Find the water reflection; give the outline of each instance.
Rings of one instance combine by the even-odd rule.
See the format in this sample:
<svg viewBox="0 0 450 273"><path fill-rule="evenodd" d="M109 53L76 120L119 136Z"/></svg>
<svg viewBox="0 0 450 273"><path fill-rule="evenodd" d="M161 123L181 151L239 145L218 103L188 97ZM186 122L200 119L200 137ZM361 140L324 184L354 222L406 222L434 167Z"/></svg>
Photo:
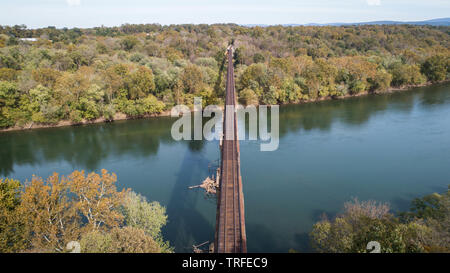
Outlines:
<svg viewBox="0 0 450 273"><path fill-rule="evenodd" d="M191 251L190 246L207 241L214 238L214 228L200 212L196 207L196 203L201 199L205 198L202 191L188 190L188 186L200 183L199 177L198 173L205 173L207 167L209 162L201 153L191 153L188 149L183 157L181 168L177 171L175 184L171 193L167 208L167 213L169 217L169 224L163 229L163 235L171 240L171 244L178 250L182 252L187 252Z"/></svg>
<svg viewBox="0 0 450 273"><path fill-rule="evenodd" d="M0 152L0 174L6 176L14 171L14 165L30 164L36 166L49 162L65 161L70 164L79 166L90 171L101 168L101 161L108 157L122 157L126 156L139 157L147 157L156 154L160 143L173 143L170 133L170 118L159 118L157 119L122 121L109 124L99 124L83 126L31 130L29 131L7 132L0 134L0 144L2 148Z"/></svg>
<svg viewBox="0 0 450 273"><path fill-rule="evenodd" d="M329 131L333 123L338 122L354 126L360 126L369 121L371 117L379 112L394 108L397 110L407 112L412 110L414 104L415 96L410 94L399 94L376 95L368 97L358 97L341 100L325 101L314 103L305 104L300 106L294 105L283 106L280 110L280 137L290 132L295 132L301 130L307 131L317 129L323 131Z"/></svg>
<svg viewBox="0 0 450 273"><path fill-rule="evenodd" d="M121 121L108 124L99 124L84 126L69 127L0 133L0 175L7 176L14 172L14 165L21 165L28 164L36 166L49 162L65 161L70 164L79 166L87 170L94 170L99 168L103 159L110 157L148 157L157 153L160 143L174 143L170 133L170 129L174 119L165 117L142 120ZM449 103L450 97L445 84L434 87L418 88L411 92L402 92L384 95L368 96L336 101L326 101L301 105L289 105L280 107L280 138L290 132L316 130L329 131L334 122L340 122L349 125L360 126L370 120L371 116L386 110L410 112L413 108L415 101L419 101L422 107ZM188 146L191 151L198 152L203 149L205 141L187 141ZM248 118L245 126L248 128ZM209 120L204 118L203 122Z"/></svg>

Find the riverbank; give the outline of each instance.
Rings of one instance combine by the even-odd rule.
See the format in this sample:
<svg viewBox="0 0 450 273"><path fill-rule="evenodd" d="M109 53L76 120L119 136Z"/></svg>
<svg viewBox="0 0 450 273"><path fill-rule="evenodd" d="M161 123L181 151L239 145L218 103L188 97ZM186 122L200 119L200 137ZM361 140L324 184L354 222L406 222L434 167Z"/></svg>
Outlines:
<svg viewBox="0 0 450 273"><path fill-rule="evenodd" d="M43 124L29 123L22 126L15 126L7 128L1 129L0 128L0 132L15 131L36 129L43 128L49 128L71 126L83 125L101 123L118 121L123 120L144 119L148 118L170 116L170 110L167 110L160 113L154 114L149 114L141 116L135 117L130 117L123 113L116 113L111 121L103 117L98 118L93 120L84 120L81 122L75 123L68 120L62 120L57 123L53 124ZM446 80L439 82L428 82L423 84L417 85L411 85L399 87L392 87L386 90L377 92L363 92L356 94L352 95L348 94L344 96L334 97L323 97L315 99L305 100L301 101L295 104L301 104L317 102L329 100L348 99L348 98L364 96L371 95L379 95L386 94L403 91L409 91L415 88L441 84L450 82L450 80Z"/></svg>

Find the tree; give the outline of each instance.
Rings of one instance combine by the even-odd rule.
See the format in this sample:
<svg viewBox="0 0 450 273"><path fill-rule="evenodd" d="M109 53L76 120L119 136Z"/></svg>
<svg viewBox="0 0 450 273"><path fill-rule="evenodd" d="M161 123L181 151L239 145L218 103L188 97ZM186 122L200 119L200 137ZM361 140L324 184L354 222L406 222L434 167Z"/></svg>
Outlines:
<svg viewBox="0 0 450 273"><path fill-rule="evenodd" d="M248 88L245 89L239 92L239 97L242 103L246 105L258 105L258 97L254 91Z"/></svg>
<svg viewBox="0 0 450 273"><path fill-rule="evenodd" d="M442 81L446 79L447 77L450 61L449 57L446 57L442 55L436 55L431 57L430 57L422 64L421 71L427 78L430 81Z"/></svg>
<svg viewBox="0 0 450 273"><path fill-rule="evenodd" d="M399 63L395 64L391 70L392 76L392 83L394 86L415 85L424 83L426 80L424 76L420 73L420 68L416 65L407 65Z"/></svg>
<svg viewBox="0 0 450 273"><path fill-rule="evenodd" d="M11 252L15 252L24 248L26 244L24 233L24 219L16 212L20 205L20 194L21 186L19 181L10 179L0 179L0 253Z"/></svg>
<svg viewBox="0 0 450 273"><path fill-rule="evenodd" d="M19 181L7 179L0 179L0 252L65 252L67 243L71 241L80 241L84 252L172 252L169 243L164 241L161 234L161 228L166 224L167 220L164 207L155 202L147 202L145 198L127 190L117 191L114 184L116 180L115 174L109 174L106 170L102 170L101 174L91 173L85 176L83 171L76 171L66 177L60 177L56 172L45 180L34 176L31 181L22 186Z"/></svg>
<svg viewBox="0 0 450 273"><path fill-rule="evenodd" d="M83 236L81 243L82 252L89 253L159 253L163 251L158 243L145 233L142 229L131 227L126 227L122 228L115 228L106 234L99 231L94 231Z"/></svg>
<svg viewBox="0 0 450 273"><path fill-rule="evenodd" d="M181 76L181 81L183 85L184 89L184 92L194 94L200 92L203 86L203 76L200 68L196 65L189 65L187 66L186 66Z"/></svg>
<svg viewBox="0 0 450 273"><path fill-rule="evenodd" d="M58 122L61 118L61 107L55 101L53 91L50 89L39 84L37 87L30 90L27 96L23 97L21 108L25 110L26 109L28 113L31 117L31 122L46 123L54 123Z"/></svg>
<svg viewBox="0 0 450 273"><path fill-rule="evenodd" d="M102 230L119 226L123 219L123 215L120 214L118 210L122 202L127 190L123 189L122 191L118 192L115 185L117 178L115 174L111 174L102 168L101 174L91 173L86 176L84 171L75 171L66 179L70 190L74 195L74 205L86 219L88 223L86 228L89 230Z"/></svg>
<svg viewBox="0 0 450 273"><path fill-rule="evenodd" d="M263 63L259 63L257 64L253 64L246 68L241 75L239 79L238 85L240 90L248 88L255 90L261 88L269 88L269 79L267 65Z"/></svg>
<svg viewBox="0 0 450 273"><path fill-rule="evenodd" d="M44 86L49 88L53 88L61 74L59 71L51 69L52 68L38 68L40 69L33 70L32 73L33 79Z"/></svg>
<svg viewBox="0 0 450 273"><path fill-rule="evenodd" d="M367 244L371 241L376 241L380 243L381 248L381 252L421 252L425 251L426 243L426 239L430 234L430 229L425 225L419 222L402 223L389 212L389 205L373 201L361 202L355 199L353 202L346 203L344 213L337 216L334 220L330 221L326 218L314 225L310 234L312 246L319 252L349 252L356 253L367 252Z"/></svg>
<svg viewBox="0 0 450 273"><path fill-rule="evenodd" d="M17 114L18 110L17 107L19 96L19 92L15 84L3 81L0 81L0 127L6 127L13 126L17 119Z"/></svg>
<svg viewBox="0 0 450 273"><path fill-rule="evenodd" d="M158 245L160 252L172 252L168 242L164 242L161 232L162 227L167 223L166 209L157 202L147 202L146 198L133 192L128 192L124 200L121 211L124 216L124 222L126 226L136 228L144 231L146 235L151 237Z"/></svg>
<svg viewBox="0 0 450 273"><path fill-rule="evenodd" d="M135 46L139 44L139 40L134 36L126 36L126 37L122 39L121 44L122 48L127 51L131 51Z"/></svg>
<svg viewBox="0 0 450 273"><path fill-rule="evenodd" d="M129 68L124 64L117 64L110 67L101 73L105 82L107 102L111 102L115 98L120 95L121 91L126 89L124 82L125 79L128 78Z"/></svg>
<svg viewBox="0 0 450 273"><path fill-rule="evenodd" d="M25 190L21 197L20 213L26 220L25 227L28 239L32 247L44 252L59 252L64 251L66 244L70 241L79 239L81 221L77 209L73 204L69 197L69 187L67 179L61 178L55 173L44 182L41 178L34 176L29 184L25 186Z"/></svg>
<svg viewBox="0 0 450 273"><path fill-rule="evenodd" d="M400 216L403 221L408 222L420 220L424 222L431 230L431 235L428 239L425 248L426 252L450 252L450 232L449 228L450 224L450 185L445 193L435 193L425 196L422 198L417 198L412 201L412 205L409 212L401 213Z"/></svg>
<svg viewBox="0 0 450 273"><path fill-rule="evenodd" d="M78 102L79 98L83 96L86 91L89 87L90 83L92 70L88 67L83 67L85 68L80 69L75 73L71 73L67 72L63 73L57 80L55 90L62 104L69 104Z"/></svg>
<svg viewBox="0 0 450 273"><path fill-rule="evenodd" d="M7 81L12 82L16 81L19 73L19 71L9 68L0 68L0 81Z"/></svg>
<svg viewBox="0 0 450 273"><path fill-rule="evenodd" d="M162 112L164 110L165 106L165 104L157 99L156 97L150 94L146 98L142 99L143 109L144 112L149 114L153 114Z"/></svg>
<svg viewBox="0 0 450 273"><path fill-rule="evenodd" d="M264 55L263 55L260 53L255 53L253 56L253 61L254 63L258 63L265 62L265 58Z"/></svg>
<svg viewBox="0 0 450 273"><path fill-rule="evenodd" d="M368 80L371 86L371 88L370 86L371 91L386 91L390 86L392 79L392 75L386 71L384 70L380 70L379 69L373 78L369 78Z"/></svg>
<svg viewBox="0 0 450 273"><path fill-rule="evenodd" d="M134 99L141 98L145 96L154 91L155 87L152 70L148 68L143 66L139 66L138 70L129 74L128 78L125 82L126 87L128 90L128 99Z"/></svg>

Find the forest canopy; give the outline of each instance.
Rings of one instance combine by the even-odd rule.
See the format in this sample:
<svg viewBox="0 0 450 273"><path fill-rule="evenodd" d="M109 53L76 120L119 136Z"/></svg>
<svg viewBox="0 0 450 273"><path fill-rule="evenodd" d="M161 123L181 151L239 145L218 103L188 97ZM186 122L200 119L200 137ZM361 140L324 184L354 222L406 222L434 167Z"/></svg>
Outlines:
<svg viewBox="0 0 450 273"><path fill-rule="evenodd" d="M369 93L448 80L450 76L450 27L398 25L328 26L294 26L247 27L233 24L199 25L176 25L164 26L156 24L134 25L125 24L119 27L99 27L87 29L58 29L51 27L36 29L28 29L23 25L0 27L0 129L15 126L24 127L33 124L54 124L64 120L77 123L99 119L112 120L119 115L137 117L161 113L176 104L192 105L194 96L202 96L205 103L223 104L224 87L224 51L233 38L235 46L234 62L236 71L236 88L240 101L245 104L283 104ZM36 41L23 40L36 37Z"/></svg>

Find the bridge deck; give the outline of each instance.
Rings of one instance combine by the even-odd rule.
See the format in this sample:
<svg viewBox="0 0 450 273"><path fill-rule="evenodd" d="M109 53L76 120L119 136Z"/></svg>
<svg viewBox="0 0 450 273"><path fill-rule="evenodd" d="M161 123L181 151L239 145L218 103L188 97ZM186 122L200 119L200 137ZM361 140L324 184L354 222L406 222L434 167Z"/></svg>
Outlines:
<svg viewBox="0 0 450 273"><path fill-rule="evenodd" d="M219 186L215 245L215 252L222 253L239 253L246 252L246 240L244 210L244 204L242 188L242 181L240 171L240 166L239 143L237 131L237 122L235 110L236 101L234 83L234 72L232 58L232 49L229 48L227 54L228 60L228 64L226 88L225 111L223 129L224 135L222 145L221 162Z"/></svg>

